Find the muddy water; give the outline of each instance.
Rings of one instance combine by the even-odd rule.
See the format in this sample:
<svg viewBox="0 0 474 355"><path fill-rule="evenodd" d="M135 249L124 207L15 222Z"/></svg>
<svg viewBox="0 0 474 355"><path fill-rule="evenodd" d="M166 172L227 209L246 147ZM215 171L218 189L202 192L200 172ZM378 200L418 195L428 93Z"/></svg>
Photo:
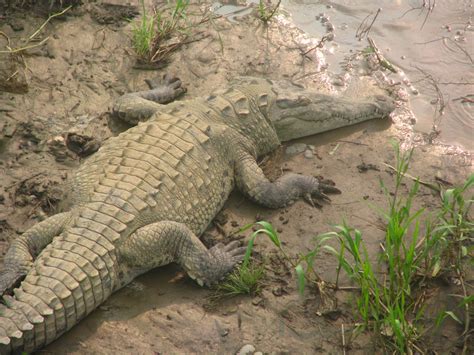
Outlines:
<svg viewBox="0 0 474 355"><path fill-rule="evenodd" d="M320 38L333 28L335 36L333 41L326 44L326 55L330 70L338 73L344 70L340 64L344 58L356 51L364 49L367 45L366 38L359 42L355 37L358 27L369 14L374 14L381 9L369 34L385 57L405 73L393 74L389 77L395 82L404 82L410 97L411 107L417 119L416 130L427 134L432 133L434 124L439 134L436 138L440 143L458 145L470 151L474 150L474 96L474 65L473 4L472 0L451 0L437 1L433 11L429 12L426 8L420 8L424 0L343 0L333 1L301 0L282 0L284 7L292 16L293 20L298 27L316 38Z"/></svg>

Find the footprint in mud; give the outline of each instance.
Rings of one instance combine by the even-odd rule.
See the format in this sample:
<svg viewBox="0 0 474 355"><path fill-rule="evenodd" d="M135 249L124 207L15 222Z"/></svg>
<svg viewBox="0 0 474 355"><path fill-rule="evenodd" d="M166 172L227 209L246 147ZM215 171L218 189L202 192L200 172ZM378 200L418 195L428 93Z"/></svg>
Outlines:
<svg viewBox="0 0 474 355"><path fill-rule="evenodd" d="M136 6L124 4L103 2L96 5L92 7L91 11L91 17L98 23L104 25L108 25L112 24L118 26L124 25L128 23L128 20L133 18L139 15L138 9Z"/></svg>
<svg viewBox="0 0 474 355"><path fill-rule="evenodd" d="M172 304L165 308L158 311L150 312L147 316L155 333L159 333L166 341L162 343L163 351L168 352L180 351L178 349L185 349L189 352L205 353L211 349L216 350L224 337L229 334L230 324L207 313L201 307L191 303L187 304Z"/></svg>

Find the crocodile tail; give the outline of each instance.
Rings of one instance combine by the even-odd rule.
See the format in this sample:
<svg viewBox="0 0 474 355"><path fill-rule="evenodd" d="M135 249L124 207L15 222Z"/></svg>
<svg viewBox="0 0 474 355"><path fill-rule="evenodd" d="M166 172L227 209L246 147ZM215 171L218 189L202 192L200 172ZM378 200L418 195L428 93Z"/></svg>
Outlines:
<svg viewBox="0 0 474 355"><path fill-rule="evenodd" d="M104 242L103 234L91 231L87 233L79 228L72 228L56 238L38 257L19 288L14 289L13 296L4 296L4 304L0 304L0 353L4 354L34 351L43 347L53 341L72 327L104 301L114 291L116 278L116 270L117 266L113 244Z"/></svg>

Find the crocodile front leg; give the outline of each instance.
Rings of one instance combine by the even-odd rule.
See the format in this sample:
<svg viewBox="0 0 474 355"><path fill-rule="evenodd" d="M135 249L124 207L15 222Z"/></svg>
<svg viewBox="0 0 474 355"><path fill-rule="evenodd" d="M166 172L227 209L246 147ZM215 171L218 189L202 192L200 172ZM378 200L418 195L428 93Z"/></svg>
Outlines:
<svg viewBox="0 0 474 355"><path fill-rule="evenodd" d="M247 153L241 153L236 163L236 185L238 189L248 197L257 203L270 208L276 208L283 207L292 201L302 198L314 206L313 197L325 200L330 200L324 193L341 193L337 188L321 183L314 177L291 173L284 175L274 182L270 182L265 176L262 170L258 165L254 157Z"/></svg>
<svg viewBox="0 0 474 355"><path fill-rule="evenodd" d="M244 256L246 247L239 247L239 242L232 242L227 245L219 244L208 250L199 239L185 224L169 221L161 221L138 229L120 248L120 253L129 269L122 281L122 287L136 276L153 268L174 262L176 262L182 266L191 278L197 281L199 285L209 286L217 282L235 266Z"/></svg>
<svg viewBox="0 0 474 355"><path fill-rule="evenodd" d="M21 281L30 269L35 258L51 241L63 231L65 226L70 220L71 216L71 212L66 212L57 214L35 225L13 241L6 254L4 260L4 269L0 271L0 295L3 295L8 289L12 289L20 281Z"/></svg>
<svg viewBox="0 0 474 355"><path fill-rule="evenodd" d="M139 122L148 120L163 104L171 102L181 95L186 92L185 88L181 86L182 84L178 78L165 75L161 81L146 80L147 85L149 86L150 90L136 92L126 94L117 99L113 108L113 114L118 118L130 124L135 125Z"/></svg>

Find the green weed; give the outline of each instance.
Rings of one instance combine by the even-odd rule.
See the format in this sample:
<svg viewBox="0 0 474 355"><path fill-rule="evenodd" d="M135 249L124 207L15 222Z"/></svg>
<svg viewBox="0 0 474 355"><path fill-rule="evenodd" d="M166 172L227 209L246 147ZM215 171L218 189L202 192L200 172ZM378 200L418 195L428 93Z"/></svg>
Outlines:
<svg viewBox="0 0 474 355"><path fill-rule="evenodd" d="M385 237L377 268L370 261L361 231L350 227L345 222L335 227L336 231L320 235L317 243L308 256L312 258L327 238L337 238L340 244L338 251L327 245L322 246L337 257L338 265L335 289L339 288L339 274L343 270L356 285L359 291L356 301L358 315L361 321L360 329L369 329L382 336L391 349L399 353L404 353L421 350L418 345L419 341L425 330L420 327L424 309L419 286L423 279L434 277L446 272L454 272L460 281L463 290L461 306L465 311L465 320L461 321L452 311L446 311L439 316L438 323L448 316L463 324L465 328L464 335L468 337L469 327L469 304L473 301L466 291L463 277L462 260L469 252L467 245L472 245L474 225L468 218L473 198L465 199L464 195L474 184L474 175L471 175L463 186L442 192L441 196L442 204L433 221L426 217L424 209L415 209L413 205L418 193L420 183L416 181L405 196L401 195L400 190L413 152L401 153L399 147L395 144L396 161L395 188L392 194L381 180L381 185L387 199L388 211L380 211L386 222ZM312 269L312 261L304 272L301 262L296 269L300 291L304 289L305 274Z"/></svg>
<svg viewBox="0 0 474 355"><path fill-rule="evenodd" d="M247 294L254 295L259 293L261 289L261 281L265 274L263 265L256 265L252 264L250 265L242 265L233 272L221 283L217 287L217 292L225 297L231 297L243 294Z"/></svg>
<svg viewBox="0 0 474 355"><path fill-rule="evenodd" d="M135 51L139 57L144 58L149 56L151 52L152 42L155 37L156 33L155 24L155 16L151 15L147 13L144 5L144 1L141 1L143 14L140 22L134 22L132 29L132 45Z"/></svg>
<svg viewBox="0 0 474 355"><path fill-rule="evenodd" d="M266 221L260 221L255 223L262 228L256 230L251 236L248 243L242 266L246 268L249 263L250 259L256 237L260 235L266 235L283 256L292 266L295 270L298 281L298 289L301 295L303 294L306 282L310 282L316 284L318 287L320 292L324 292L324 283L322 279L314 269L314 260L322 247L327 248L324 244L328 237L324 237L316 239L315 247L312 251L304 255L299 255L296 260L288 255L283 247L280 239L272 224ZM243 231L253 226L253 224L249 224L240 230Z"/></svg>
<svg viewBox="0 0 474 355"><path fill-rule="evenodd" d="M160 10L153 8L152 13L148 13L142 0L141 2L143 15L139 21L133 22L132 29L132 46L141 62L148 63L157 63L164 60L170 53L178 48L183 42L187 35L187 27L186 23L187 17L187 11L189 4L189 0L178 0L172 5L169 1L166 7ZM177 37L177 39L171 43L166 42L173 37Z"/></svg>

